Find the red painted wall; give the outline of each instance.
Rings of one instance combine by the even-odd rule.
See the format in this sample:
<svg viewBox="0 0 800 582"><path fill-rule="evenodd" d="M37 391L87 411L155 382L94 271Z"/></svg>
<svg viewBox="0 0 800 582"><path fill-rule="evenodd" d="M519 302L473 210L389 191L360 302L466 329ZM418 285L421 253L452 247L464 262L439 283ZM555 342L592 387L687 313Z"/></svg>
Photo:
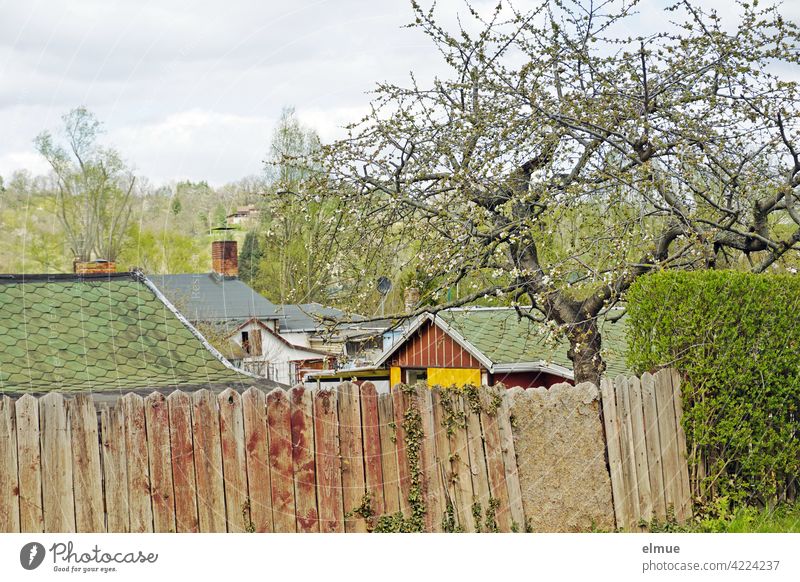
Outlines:
<svg viewBox="0 0 800 582"><path fill-rule="evenodd" d="M504 384L507 388L518 387L526 388L533 387L544 387L548 388L555 384L565 382L572 384L572 380L553 374L542 372L511 372L507 373L498 373L490 376L490 384L500 383Z"/></svg>
<svg viewBox="0 0 800 582"><path fill-rule="evenodd" d="M466 368L477 369L483 367L476 359L459 345L442 330L428 321L419 328L390 358L387 365L405 368L426 368L430 367L443 368Z"/></svg>

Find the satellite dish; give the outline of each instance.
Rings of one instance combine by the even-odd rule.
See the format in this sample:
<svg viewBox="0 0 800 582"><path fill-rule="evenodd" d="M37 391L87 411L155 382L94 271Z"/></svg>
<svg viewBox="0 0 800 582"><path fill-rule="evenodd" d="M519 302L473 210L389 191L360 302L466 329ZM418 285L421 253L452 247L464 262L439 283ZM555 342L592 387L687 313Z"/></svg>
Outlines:
<svg viewBox="0 0 800 582"><path fill-rule="evenodd" d="M381 276L377 282L377 290L381 295L385 296L389 293L392 288L392 283L386 276Z"/></svg>

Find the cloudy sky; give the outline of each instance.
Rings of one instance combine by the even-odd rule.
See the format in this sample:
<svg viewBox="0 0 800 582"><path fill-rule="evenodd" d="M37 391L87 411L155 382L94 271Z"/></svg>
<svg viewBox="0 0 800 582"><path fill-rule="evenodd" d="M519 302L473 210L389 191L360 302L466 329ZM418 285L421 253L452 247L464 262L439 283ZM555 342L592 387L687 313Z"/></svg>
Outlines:
<svg viewBox="0 0 800 582"><path fill-rule="evenodd" d="M16 169L46 170L31 141L42 129L58 129L61 115L79 105L85 105L105 123L104 142L115 145L130 163L156 183L179 179L206 180L216 185L260 172L272 128L283 106L295 106L302 121L316 128L324 139L334 138L343 123L359 118L370 100L366 93L378 80L403 81L411 70L425 79L440 67L434 51L418 31L401 28L412 19L408 0L227 0L223 1L127 0L0 0L0 174L7 177ZM451 18L464 6L460 0L439 0L439 11ZM645 0L646 10L665 3L660 0ZM728 0L703 0L723 6Z"/></svg>

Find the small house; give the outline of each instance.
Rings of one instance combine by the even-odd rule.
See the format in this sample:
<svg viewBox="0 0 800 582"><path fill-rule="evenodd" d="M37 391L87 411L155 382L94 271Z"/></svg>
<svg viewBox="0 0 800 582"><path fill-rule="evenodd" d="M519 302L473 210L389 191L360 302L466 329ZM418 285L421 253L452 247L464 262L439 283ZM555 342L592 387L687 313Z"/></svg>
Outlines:
<svg viewBox="0 0 800 582"><path fill-rule="evenodd" d="M567 342L562 338L556 337L543 322L536 321L536 312L530 312L531 317L520 316L514 308L467 307L450 309L421 315L404 326L398 326L384 334L385 348L373 365L354 370L312 373L307 376L307 382L320 384L344 380L370 380L381 390L398 383L412 384L423 380L430 385L458 386L502 383L507 387L548 387L561 382L573 382L574 378ZM622 336L620 327L608 323L603 326L606 348L607 373L614 375L625 372L620 346Z"/></svg>

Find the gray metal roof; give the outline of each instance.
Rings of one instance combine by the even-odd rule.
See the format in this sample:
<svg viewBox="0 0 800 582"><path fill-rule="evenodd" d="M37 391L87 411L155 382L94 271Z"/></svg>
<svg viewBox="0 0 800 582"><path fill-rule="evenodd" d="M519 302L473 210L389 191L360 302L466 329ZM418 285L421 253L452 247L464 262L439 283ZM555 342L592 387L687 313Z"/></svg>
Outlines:
<svg viewBox="0 0 800 582"><path fill-rule="evenodd" d="M276 313L276 306L237 278L223 277L213 273L195 274L149 275L149 279L177 308L187 319L194 322L203 321L212 322L217 321L242 322L254 317L264 320L275 319L279 317Z"/></svg>
<svg viewBox="0 0 800 582"><path fill-rule="evenodd" d="M276 305L276 312L281 332L315 331L324 328L326 324L333 325L333 321L323 322L322 318L331 318L335 320L350 320L356 323L344 323L337 326L337 331L341 333L347 330L355 331L362 333L371 330L383 330L389 327L387 320L357 323L359 320L366 319L362 316L357 314L349 314L337 308L326 307L318 303L308 303L296 305Z"/></svg>

